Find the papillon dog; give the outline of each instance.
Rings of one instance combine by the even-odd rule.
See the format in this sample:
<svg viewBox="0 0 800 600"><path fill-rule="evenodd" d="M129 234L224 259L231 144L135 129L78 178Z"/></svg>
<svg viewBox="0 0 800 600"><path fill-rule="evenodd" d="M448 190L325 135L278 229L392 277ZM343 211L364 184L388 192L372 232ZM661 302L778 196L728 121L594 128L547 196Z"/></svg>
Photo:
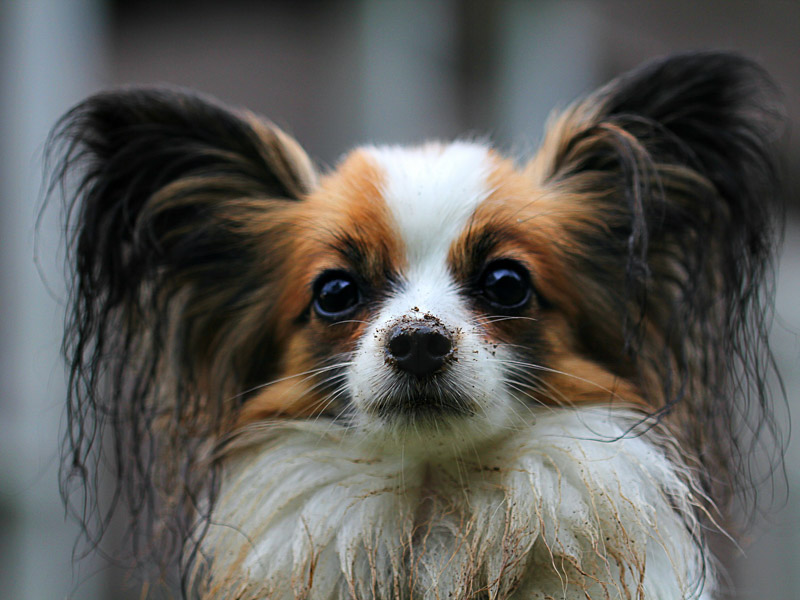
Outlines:
<svg viewBox="0 0 800 600"><path fill-rule="evenodd" d="M664 58L625 74L552 117L539 152L526 161L511 160L482 140L357 148L331 170L320 171L296 141L269 121L197 94L171 88L130 88L94 95L67 114L54 131L52 183L65 189L73 284L64 349L71 368L62 484L91 541L98 544L115 512L127 515L135 556L161 564L179 564L183 594L204 599L710 599L720 579L705 531L726 527L731 497L748 472L748 449L759 429L770 431L769 279L780 221L776 144L782 119L775 89L760 67L736 55L706 51ZM106 495L96 490L106 471L114 481Z"/></svg>

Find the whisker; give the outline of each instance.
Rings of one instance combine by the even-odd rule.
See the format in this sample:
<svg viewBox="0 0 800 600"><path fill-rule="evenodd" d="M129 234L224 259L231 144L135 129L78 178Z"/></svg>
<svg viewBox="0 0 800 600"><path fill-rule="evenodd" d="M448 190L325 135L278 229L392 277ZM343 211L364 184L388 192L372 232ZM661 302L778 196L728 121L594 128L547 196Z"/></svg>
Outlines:
<svg viewBox="0 0 800 600"><path fill-rule="evenodd" d="M524 316L500 315L485 315L473 318L469 323L484 324L488 324L510 320L524 320L536 322L540 319L532 317Z"/></svg>
<svg viewBox="0 0 800 600"><path fill-rule="evenodd" d="M353 323L360 324L369 324L369 321L352 319L347 319L349 320L343 320L334 322L329 324L328 327L331 327L337 325Z"/></svg>
<svg viewBox="0 0 800 600"><path fill-rule="evenodd" d="M319 367L302 372L283 377L261 384L252 387L236 394L226 399L226 402L230 402L248 394L291 379L299 377L307 377L297 383L301 383L314 376L328 371L352 365L353 361L347 361L327 366Z"/></svg>
<svg viewBox="0 0 800 600"><path fill-rule="evenodd" d="M515 381L507 379L503 379L502 381L506 386L527 397L534 401L535 403L540 405L545 406L541 401L541 400L529 392L525 391L522 386ZM533 415L532 409L528 408Z"/></svg>
<svg viewBox="0 0 800 600"><path fill-rule="evenodd" d="M515 365L545 372L566 376L581 382L589 384L609 394L613 397L620 397L617 393L594 381L566 372L541 365L510 359L506 359L488 358L487 360L500 363L504 365Z"/></svg>

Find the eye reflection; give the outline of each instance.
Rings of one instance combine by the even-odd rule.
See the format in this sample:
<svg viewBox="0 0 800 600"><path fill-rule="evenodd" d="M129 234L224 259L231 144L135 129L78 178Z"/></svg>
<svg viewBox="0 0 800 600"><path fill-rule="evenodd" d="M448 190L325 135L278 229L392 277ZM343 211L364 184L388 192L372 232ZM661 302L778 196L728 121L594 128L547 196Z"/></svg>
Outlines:
<svg viewBox="0 0 800 600"><path fill-rule="evenodd" d="M352 313L360 302L360 294L358 286L351 275L346 272L337 270L329 270L320 274L314 283L314 299L313 303L314 309L318 315L326 319L333 319L342 317Z"/></svg>
<svg viewBox="0 0 800 600"><path fill-rule="evenodd" d="M523 265L516 261L508 259L501 259L488 264L480 280L480 291L484 298L493 306L503 309L511 309L520 308L526 304L530 298L532 290L529 273Z"/></svg>

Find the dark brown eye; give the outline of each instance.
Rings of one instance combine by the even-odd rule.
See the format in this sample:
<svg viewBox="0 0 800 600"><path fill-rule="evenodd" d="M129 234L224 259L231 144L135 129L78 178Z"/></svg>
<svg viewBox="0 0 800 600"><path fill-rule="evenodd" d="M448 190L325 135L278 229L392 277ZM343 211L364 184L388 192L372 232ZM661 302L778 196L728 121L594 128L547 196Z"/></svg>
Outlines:
<svg viewBox="0 0 800 600"><path fill-rule="evenodd" d="M505 259L491 262L486 268L480 280L480 291L484 298L492 305L501 309L513 309L520 308L526 304L531 297L532 287L527 269L521 264L512 260Z"/></svg>
<svg viewBox="0 0 800 600"><path fill-rule="evenodd" d="M360 301L360 295L358 286L352 277L347 272L332 270L323 272L314 283L314 308L318 315L327 319L334 319L346 316L355 310Z"/></svg>

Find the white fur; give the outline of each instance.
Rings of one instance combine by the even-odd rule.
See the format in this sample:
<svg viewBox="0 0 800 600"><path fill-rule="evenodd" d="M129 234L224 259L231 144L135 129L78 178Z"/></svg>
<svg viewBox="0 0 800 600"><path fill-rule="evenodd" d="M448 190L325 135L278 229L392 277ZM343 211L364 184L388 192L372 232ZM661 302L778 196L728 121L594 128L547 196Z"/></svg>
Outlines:
<svg viewBox="0 0 800 600"><path fill-rule="evenodd" d="M429 268L440 271L446 263L446 256L451 244L463 231L474 210L492 191L487 187L487 178L492 167L488 148L477 143L456 142L447 145L429 144L414 148L397 146L365 148L366 153L376 162L384 177L383 197L394 219L397 234L404 243L409 267L409 279Z"/></svg>
<svg viewBox="0 0 800 600"><path fill-rule="evenodd" d="M202 547L210 563L209 572L199 563L195 583L204 588L203 598L268 599L467 599L483 589L489 599L546 599L625 598L663 600L711 597L698 589L705 554L691 537L698 533L690 487L654 441L653 432L638 436L626 435L632 416L609 409L541 410L528 425L456 457L420 458L364 443L359 435L321 423L295 422L265 426L252 443L227 458L221 496Z"/></svg>
<svg viewBox="0 0 800 600"><path fill-rule="evenodd" d="M450 272L447 259L452 243L464 232L475 209L491 193L486 179L492 167L488 148L475 143L460 142L447 145L431 144L417 148L390 147L370 148L365 150L383 173L383 197L393 217L395 229L405 249L405 264L400 283L381 308L360 341L347 374L348 395L357 410L355 418L365 433L384 436L394 425L372 416L369 409L398 386L384 360L387 337L397 323L432 319L444 326L451 334L457 360L449 365L449 380L469 393L475 418L462 420L454 433L443 421L437 434L445 434L453 443L456 439L471 441L490 435L507 425L512 415L512 399L502 383L504 377L500 363L505 357L505 351L485 342L483 330L466 307L464 298Z"/></svg>

